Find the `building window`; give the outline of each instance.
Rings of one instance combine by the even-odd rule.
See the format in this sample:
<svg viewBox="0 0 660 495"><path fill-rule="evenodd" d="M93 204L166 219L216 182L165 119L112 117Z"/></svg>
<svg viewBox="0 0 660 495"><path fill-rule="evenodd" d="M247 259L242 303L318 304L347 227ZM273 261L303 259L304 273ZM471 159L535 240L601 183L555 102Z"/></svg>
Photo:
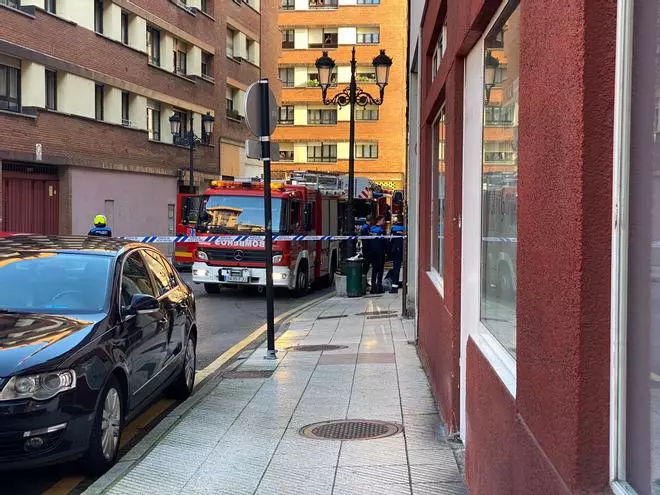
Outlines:
<svg viewBox="0 0 660 495"><path fill-rule="evenodd" d="M131 125L130 119L129 106L129 92L122 92L121 97L122 125L127 126Z"/></svg>
<svg viewBox="0 0 660 495"><path fill-rule="evenodd" d="M182 75L187 75L187 45L183 42L177 40L175 49L173 53L174 59L174 65L176 73Z"/></svg>
<svg viewBox="0 0 660 495"><path fill-rule="evenodd" d="M157 141L161 140L161 111L160 103L158 102L149 101L147 105L147 122L148 136L149 140Z"/></svg>
<svg viewBox="0 0 660 495"><path fill-rule="evenodd" d="M374 159L378 158L378 144L355 144L355 157L359 159Z"/></svg>
<svg viewBox="0 0 660 495"><path fill-rule="evenodd" d="M356 121L377 121L379 118L379 109L376 107L358 107L355 111L355 117Z"/></svg>
<svg viewBox="0 0 660 495"><path fill-rule="evenodd" d="M295 48L295 43L294 39L295 35L295 31L292 29L282 30L282 49L291 49Z"/></svg>
<svg viewBox="0 0 660 495"><path fill-rule="evenodd" d="M295 0L282 0L281 7L282 10L294 10L295 8Z"/></svg>
<svg viewBox="0 0 660 495"><path fill-rule="evenodd" d="M307 146L307 161L312 163L317 162L337 162L337 144L324 144L320 143L318 144L311 144Z"/></svg>
<svg viewBox="0 0 660 495"><path fill-rule="evenodd" d="M151 26L147 26L147 46L148 62L156 66L160 66L160 31Z"/></svg>
<svg viewBox="0 0 660 495"><path fill-rule="evenodd" d="M247 39L247 58L248 62L255 65L259 65L259 45L255 40Z"/></svg>
<svg viewBox="0 0 660 495"><path fill-rule="evenodd" d="M279 68L279 78L281 82L283 87L294 87L294 68L291 67L287 68Z"/></svg>
<svg viewBox="0 0 660 495"><path fill-rule="evenodd" d="M436 45L434 49L432 63L432 77L435 78L439 69L442 59L446 50L447 29L447 25L448 24L444 23L439 35Z"/></svg>
<svg viewBox="0 0 660 495"><path fill-rule="evenodd" d="M56 14L56 0L45 0L45 4L44 7L47 12L54 14Z"/></svg>
<svg viewBox="0 0 660 495"><path fill-rule="evenodd" d="M512 121L513 108L509 107L504 107L497 105L499 106L485 106L485 122L487 126L510 126Z"/></svg>
<svg viewBox="0 0 660 495"><path fill-rule="evenodd" d="M333 125L337 123L337 109L308 109L308 118L307 120L309 125Z"/></svg>
<svg viewBox="0 0 660 495"><path fill-rule="evenodd" d="M337 8L338 6L338 0L309 0L309 9L330 8Z"/></svg>
<svg viewBox="0 0 660 495"><path fill-rule="evenodd" d="M20 0L0 0L0 4L5 5L6 5L12 8L19 9L20 7Z"/></svg>
<svg viewBox="0 0 660 495"><path fill-rule="evenodd" d="M431 179L431 229L432 233L431 238L431 269L435 271L440 279L444 281L444 229L445 207L445 139L446 135L445 118L445 109L443 105L433 126L433 150L432 155L433 157Z"/></svg>
<svg viewBox="0 0 660 495"><path fill-rule="evenodd" d="M329 28L327 29L317 29L309 31L309 39L308 48L338 48L338 33L337 28Z"/></svg>
<svg viewBox="0 0 660 495"><path fill-rule="evenodd" d="M280 161L285 161L292 162L294 159L294 153L293 149L287 150L280 149Z"/></svg>
<svg viewBox="0 0 660 495"><path fill-rule="evenodd" d="M200 3L200 7L202 12L207 13L209 12L208 6L209 0L201 0Z"/></svg>
<svg viewBox="0 0 660 495"><path fill-rule="evenodd" d="M95 116L96 120L100 120L100 121L104 120L104 86L97 84L95 87Z"/></svg>
<svg viewBox="0 0 660 495"><path fill-rule="evenodd" d="M201 72L203 76L211 78L213 73L212 64L213 59L212 55L206 52L202 52L201 68Z"/></svg>
<svg viewBox="0 0 660 495"><path fill-rule="evenodd" d="M485 128L481 131L483 138L481 232L482 241L481 256L481 308L480 317L483 324L514 358L516 347L516 289L517 201L518 157L517 148L518 81L518 69L501 72L502 81L498 88L493 87L493 75L497 67L508 64L512 67L518 67L520 39L519 24L520 6L507 19L499 23L485 39L484 68L484 125L487 121L491 101L496 101L503 107L510 109L510 120L494 133Z"/></svg>
<svg viewBox="0 0 660 495"><path fill-rule="evenodd" d="M45 72L46 102L46 108L52 110L57 110L57 74L55 71L47 70Z"/></svg>
<svg viewBox="0 0 660 495"><path fill-rule="evenodd" d="M308 69L308 73L307 86L310 87L315 87L319 85L318 80L318 72L314 69ZM337 69L334 70L336 71L332 73L330 79L330 86L334 88L337 84Z"/></svg>
<svg viewBox="0 0 660 495"><path fill-rule="evenodd" d="M360 5L375 5L380 4L380 0L357 0L357 4Z"/></svg>
<svg viewBox="0 0 660 495"><path fill-rule="evenodd" d="M235 31L229 28L227 28L226 41L226 53L227 57L233 58L235 57L234 52L234 40L236 33Z"/></svg>
<svg viewBox="0 0 660 495"><path fill-rule="evenodd" d="M94 13L95 31L102 34L104 30L103 21L104 8L104 4L103 0L94 0Z"/></svg>
<svg viewBox="0 0 660 495"><path fill-rule="evenodd" d="M357 36L356 40L358 44L378 44L380 40L379 39L379 28L368 28L364 29L358 28L357 32Z"/></svg>
<svg viewBox="0 0 660 495"><path fill-rule="evenodd" d="M240 120L241 118L237 108L235 108L235 101L237 94L239 90L235 88L228 85L226 89L226 115L229 119Z"/></svg>
<svg viewBox="0 0 660 495"><path fill-rule="evenodd" d="M356 81L364 83L376 83L376 75L375 70L367 68L358 68L356 74Z"/></svg>
<svg viewBox="0 0 660 495"><path fill-rule="evenodd" d="M294 125L294 105L283 105L279 108L278 123L284 125Z"/></svg>
<svg viewBox="0 0 660 495"><path fill-rule="evenodd" d="M179 134L173 136L173 144L180 146L189 146L187 136L188 138L189 124L189 113L184 110L174 110L173 114L179 117L181 124Z"/></svg>
<svg viewBox="0 0 660 495"><path fill-rule="evenodd" d="M127 12L121 12L121 40L123 44L128 45L129 43L129 21Z"/></svg>
<svg viewBox="0 0 660 495"><path fill-rule="evenodd" d="M20 70L19 68L6 65L0 65L0 110L5 110L17 112L20 112Z"/></svg>

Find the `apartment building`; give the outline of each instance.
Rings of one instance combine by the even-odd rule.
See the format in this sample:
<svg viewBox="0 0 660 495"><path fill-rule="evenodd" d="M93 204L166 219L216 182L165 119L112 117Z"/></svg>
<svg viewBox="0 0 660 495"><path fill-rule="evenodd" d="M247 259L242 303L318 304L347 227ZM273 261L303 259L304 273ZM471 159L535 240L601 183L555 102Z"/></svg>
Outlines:
<svg viewBox="0 0 660 495"><path fill-rule="evenodd" d="M1 165L0 210L0 231L85 234L95 213L105 213L116 235L174 233L176 194L188 191L189 131L193 131L197 142L193 156L195 190L199 190L220 173L233 173L250 166L242 151L246 132L242 119L242 99L246 86L260 77L262 6L259 1L207 0L0 0L0 161ZM173 136L169 119L176 114L181 124L179 133ZM214 117L213 131L208 133L202 124L202 117ZM271 36L278 36L274 19ZM231 103L223 96L232 94ZM270 70L276 74L275 61ZM225 37L232 30L231 41Z"/></svg>
<svg viewBox="0 0 660 495"><path fill-rule="evenodd" d="M282 103L280 109L278 128L274 137L280 146L280 161L274 165L275 170L285 171L306 169L333 172L344 172L348 171L350 107L323 105L315 61L326 50L337 65L334 79L336 86L328 91L329 98L349 84L351 76L351 50L355 45L357 64L356 77L359 87L374 96L379 96L372 59L384 48L393 61L383 106L372 105L356 108L355 170L357 175L367 176L389 188L402 188L404 184L406 133L405 117L406 113L405 84L406 71L407 3L400 0L349 0L282 0L278 21L281 32L281 55L279 59L279 78L282 84Z"/></svg>

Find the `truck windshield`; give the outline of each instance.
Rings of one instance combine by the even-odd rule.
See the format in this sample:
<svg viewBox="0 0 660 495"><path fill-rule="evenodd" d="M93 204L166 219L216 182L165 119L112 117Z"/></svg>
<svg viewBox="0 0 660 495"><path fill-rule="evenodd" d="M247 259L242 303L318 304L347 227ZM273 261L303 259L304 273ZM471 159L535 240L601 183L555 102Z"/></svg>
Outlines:
<svg viewBox="0 0 660 495"><path fill-rule="evenodd" d="M264 202L263 197L253 196L212 195L204 198L199 219L199 230L212 234L226 234L238 233L243 234L264 233ZM282 199L272 199L273 234L280 233L282 222Z"/></svg>

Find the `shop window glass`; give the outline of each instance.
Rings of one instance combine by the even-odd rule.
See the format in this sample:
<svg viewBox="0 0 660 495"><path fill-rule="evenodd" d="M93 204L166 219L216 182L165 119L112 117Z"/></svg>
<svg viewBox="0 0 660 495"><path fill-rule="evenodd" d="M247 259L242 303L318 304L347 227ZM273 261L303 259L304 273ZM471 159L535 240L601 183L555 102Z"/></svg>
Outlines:
<svg viewBox="0 0 660 495"><path fill-rule="evenodd" d="M431 227L433 234L431 238L431 267L439 276L444 280L444 243L445 191L445 144L446 138L445 107L441 109L433 128L433 153L434 159L432 171L432 216Z"/></svg>
<svg viewBox="0 0 660 495"><path fill-rule="evenodd" d="M513 12L506 12L485 38L483 143L482 182L481 321L501 344L515 357L516 347L516 285L518 152L517 141L518 89L520 41L519 19L520 9L519 5ZM490 125L494 117L492 106L508 108L506 119L499 113L497 129Z"/></svg>
<svg viewBox="0 0 660 495"><path fill-rule="evenodd" d="M632 57L630 134L628 171L623 165L622 174L629 176L628 207L628 237L623 239L621 245L627 245L627 271L625 265L617 271L628 278L619 280L619 290L626 295L627 308L622 308L622 318L626 323L620 345L624 346L626 368L621 375L626 396L620 398L626 413L622 415L626 422L619 426L624 429L625 441L620 447L618 462L621 477L640 495L660 495L660 138L659 130L660 86L660 0L636 3L634 8Z"/></svg>

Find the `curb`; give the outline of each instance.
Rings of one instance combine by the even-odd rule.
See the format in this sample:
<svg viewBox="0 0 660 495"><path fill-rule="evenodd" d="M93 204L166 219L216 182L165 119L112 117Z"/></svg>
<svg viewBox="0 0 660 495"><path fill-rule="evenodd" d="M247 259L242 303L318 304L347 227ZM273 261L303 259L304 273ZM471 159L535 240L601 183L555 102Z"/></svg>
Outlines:
<svg viewBox="0 0 660 495"><path fill-rule="evenodd" d="M108 471L91 484L82 494L87 495L100 495L104 493L147 455L152 450L162 437L172 429L186 413L200 402L217 386L217 382L211 378L216 377L243 352L262 338L268 329L265 323L247 337L229 349L208 366L196 373L196 382L193 395L170 412L153 428ZM336 295L333 291L283 313L275 318L275 323L278 327L287 320ZM251 350L251 354L258 349L258 345Z"/></svg>

